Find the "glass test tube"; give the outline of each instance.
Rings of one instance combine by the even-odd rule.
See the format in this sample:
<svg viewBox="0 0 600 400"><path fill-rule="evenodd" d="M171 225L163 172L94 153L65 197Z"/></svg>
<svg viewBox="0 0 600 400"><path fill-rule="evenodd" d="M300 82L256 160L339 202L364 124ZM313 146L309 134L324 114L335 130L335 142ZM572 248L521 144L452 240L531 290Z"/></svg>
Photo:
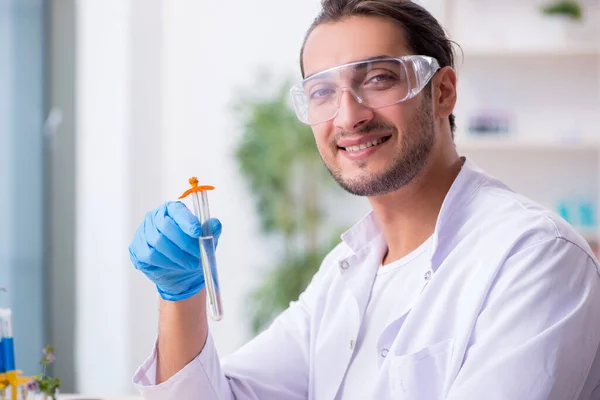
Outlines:
<svg viewBox="0 0 600 400"><path fill-rule="evenodd" d="M2 308L0 310L0 329L1 333L0 344L0 372L4 373L15 370L15 357L12 327L12 309Z"/></svg>
<svg viewBox="0 0 600 400"><path fill-rule="evenodd" d="M210 213L207 193L206 189L201 191L192 193L193 204L195 213L201 225L202 232L199 239L200 251L200 258L205 280L207 295L208 306L211 318L216 321L222 320L223 314L223 309L221 300L215 253L215 246L213 233L209 224L204 224L210 217Z"/></svg>

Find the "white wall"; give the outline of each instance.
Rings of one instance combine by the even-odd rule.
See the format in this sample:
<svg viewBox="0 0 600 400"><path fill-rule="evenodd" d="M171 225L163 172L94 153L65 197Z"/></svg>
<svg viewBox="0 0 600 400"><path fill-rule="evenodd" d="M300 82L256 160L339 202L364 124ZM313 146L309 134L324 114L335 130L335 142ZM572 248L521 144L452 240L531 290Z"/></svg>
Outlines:
<svg viewBox="0 0 600 400"><path fill-rule="evenodd" d="M142 220L146 212L164 201L164 183L168 178L165 173L164 131L164 108L165 104L163 72L164 68L164 17L163 0L133 0L131 11L131 31L132 36L131 61L131 81L129 85L131 92L131 118L129 130L131 143L128 165L130 203L128 213L127 241L131 240L133 233ZM128 324L126 328L128 336L130 337L126 364L128 373L136 369L143 359L147 357L155 339L154 333L158 324L157 303L158 298L155 287L139 272L127 264L127 276Z"/></svg>
<svg viewBox="0 0 600 400"><path fill-rule="evenodd" d="M77 2L77 57L76 173L76 275L77 307L76 330L76 359L78 388L85 393L104 394L118 394L130 391L127 379L130 372L126 361L131 337L128 328L128 256L126 244L129 239L128 209L131 193L129 178L131 99L131 67L130 2L119 0L86 0Z"/></svg>

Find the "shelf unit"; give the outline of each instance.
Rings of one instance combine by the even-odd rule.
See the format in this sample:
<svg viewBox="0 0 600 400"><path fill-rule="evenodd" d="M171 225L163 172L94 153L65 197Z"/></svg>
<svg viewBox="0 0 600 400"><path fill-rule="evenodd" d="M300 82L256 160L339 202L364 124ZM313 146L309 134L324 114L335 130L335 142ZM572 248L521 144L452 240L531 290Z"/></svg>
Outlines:
<svg viewBox="0 0 600 400"><path fill-rule="evenodd" d="M549 20L540 14L539 7L548 1L494 0L431 0L425 4L443 24L449 35L460 47L456 48L456 67L458 75L458 100L455 112L457 119L456 143L459 154L467 156L484 169L524 195L566 217L597 251L600 240L599 218L600 202L600 0L583 0L585 21L574 29L580 33L577 39L569 38L569 30L546 33ZM468 131L469 122L475 115L500 113L508 118L511 126L505 134L473 134ZM578 222L582 209L586 211L584 224ZM590 208L595 224L589 224ZM569 214L562 213L566 206Z"/></svg>
<svg viewBox="0 0 600 400"><path fill-rule="evenodd" d="M489 137L476 136L468 137L462 135L456 139L455 143L459 150L468 152L496 150L501 151L513 151L550 152L595 152L600 151L600 141L595 141L589 140L569 142L565 141L537 140L519 138L514 136L506 137L493 136Z"/></svg>
<svg viewBox="0 0 600 400"><path fill-rule="evenodd" d="M575 44L570 46L531 48L521 48L513 46L503 45L489 48L481 45L473 45L466 47L461 47L457 52L458 55L473 59L478 58L495 58L532 57L554 57L558 58L563 57L600 56L600 47L590 44Z"/></svg>

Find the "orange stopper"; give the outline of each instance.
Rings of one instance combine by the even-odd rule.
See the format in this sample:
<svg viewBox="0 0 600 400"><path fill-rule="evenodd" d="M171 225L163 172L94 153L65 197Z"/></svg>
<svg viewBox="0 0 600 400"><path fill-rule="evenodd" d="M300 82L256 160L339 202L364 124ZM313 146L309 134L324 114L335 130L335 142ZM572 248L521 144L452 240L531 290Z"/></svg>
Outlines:
<svg viewBox="0 0 600 400"><path fill-rule="evenodd" d="M189 182L192 187L182 194L178 199L182 199L188 196L189 194L197 192L201 192L207 190L212 190L216 189L212 186L205 185L199 186L199 182L197 178L193 177L189 179Z"/></svg>

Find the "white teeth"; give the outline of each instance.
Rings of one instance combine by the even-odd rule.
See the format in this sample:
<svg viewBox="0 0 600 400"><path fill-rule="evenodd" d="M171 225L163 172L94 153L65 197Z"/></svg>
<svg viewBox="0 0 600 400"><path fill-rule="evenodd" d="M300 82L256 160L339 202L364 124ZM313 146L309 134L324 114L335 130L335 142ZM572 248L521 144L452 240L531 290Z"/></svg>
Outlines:
<svg viewBox="0 0 600 400"><path fill-rule="evenodd" d="M356 151L363 150L370 147L375 146L382 143L384 140L384 138L379 138L381 139L374 140L370 142L364 143L359 145L351 146L345 148L346 151Z"/></svg>

